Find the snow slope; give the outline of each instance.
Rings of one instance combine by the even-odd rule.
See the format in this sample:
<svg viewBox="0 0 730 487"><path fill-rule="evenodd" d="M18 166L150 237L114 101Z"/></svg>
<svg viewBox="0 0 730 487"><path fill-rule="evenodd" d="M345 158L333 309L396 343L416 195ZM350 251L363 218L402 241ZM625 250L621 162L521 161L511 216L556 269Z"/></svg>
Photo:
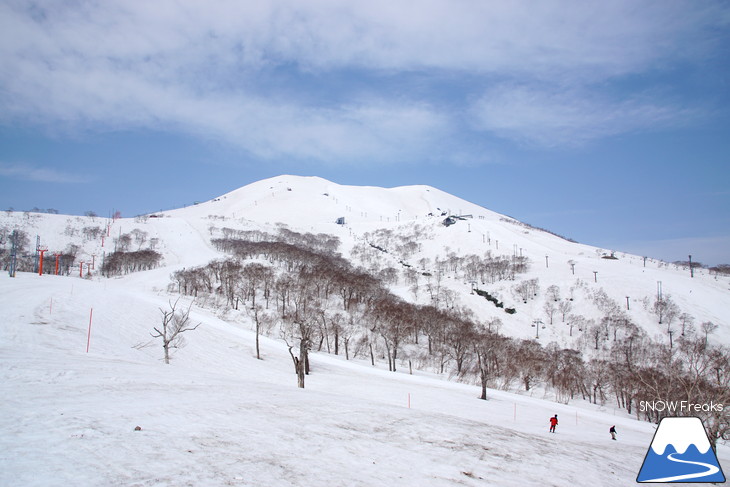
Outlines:
<svg viewBox="0 0 730 487"><path fill-rule="evenodd" d="M654 434L653 426L625 416L623 411L576 402L566 406L536 397L489 390L489 401L479 401L477 387L450 382L424 372L390 374L385 363L375 365L314 353L305 391L298 389L287 349L277 340L262 339L263 360L254 359L254 338L250 323L227 320L209 310L193 307L193 319L202 326L186 335L187 346L176 351L170 365L163 364L161 345L149 335L169 301L178 297L167 292L171 272L222 257L209 243L224 227L275 232L280 223L299 231L339 235L344 256L370 232L383 228L405 235L419 225L428 231L412 260L487 252L526 255L532 260L531 270L520 279L539 278L542 289L556 283L565 296L579 277L584 284L574 296L578 312L592 313L585 293L602 288L619 302L631 296L631 319L660 337L664 330L640 303L655 294L658 285L699 322L711 319L721 327L709 339L730 344L727 322L728 280L698 271L693 279L683 269L617 252L618 260L602 260L600 249L567 241L424 185L391 189L341 186L321 179L283 176L249 185L208 202L146 218L105 219L1 212L0 226L22 228L49 248L48 255L72 243L80 245L79 260L101 259L112 249L114 237L139 228L165 257L162 268L111 279L99 278L97 268L88 279L19 273L15 279L0 274L0 398L0 486L91 485L284 485L503 485L507 486L624 485L633 483ZM445 284L481 317L499 316L506 322L503 331L514 336L532 337L531 320L541 316L542 302L521 303L509 292L513 282L491 284L488 290L519 310L512 318L470 291L470 284L448 277ZM554 340L571 345L567 326L559 322L540 332L542 344ZM81 239L81 229L95 225L103 228L105 239ZM442 225L442 213L473 216L447 228ZM548 418L557 412L561 421L556 435L548 434ZM717 452L722 465L730 465L730 450L722 444ZM617 424L619 442L611 442L607 428ZM398 266L397 258L385 255L386 263ZM334 219L345 216L347 225L336 225ZM568 261L576 263L574 276Z"/></svg>
<svg viewBox="0 0 730 487"><path fill-rule="evenodd" d="M278 341L262 340L263 360L254 359L253 334L246 326L225 322L205 310L194 308L193 319L202 326L186 335L187 346L177 350L170 365L162 363L162 347L149 336L170 296L139 289L125 280L87 280L20 273L15 279L0 274L0 293L4 317L0 335L0 486L98 485L168 486L270 485L274 486L387 485L439 486L450 485L553 486L580 485L621 486L633 483L653 435L653 425L639 422L608 409L585 405L562 405L536 398L489 390L489 401L479 401L478 388L449 382L423 374L388 373L382 364L375 367L323 354L312 354L312 369L304 390L298 389L287 350ZM549 434L547 419L557 413L560 419L557 434ZM730 450L723 445L719 449L720 464L730 464ZM611 442L607 428L616 423L620 442ZM90 316L92 333L86 353Z"/></svg>

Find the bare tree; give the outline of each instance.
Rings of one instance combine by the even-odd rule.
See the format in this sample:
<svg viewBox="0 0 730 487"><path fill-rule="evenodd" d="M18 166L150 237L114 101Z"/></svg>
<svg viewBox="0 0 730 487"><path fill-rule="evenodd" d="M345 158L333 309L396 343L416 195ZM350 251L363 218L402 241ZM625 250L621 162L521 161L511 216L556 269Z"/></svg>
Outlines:
<svg viewBox="0 0 730 487"><path fill-rule="evenodd" d="M453 315L447 322L447 327L445 331L446 344L449 348L449 352L456 364L457 368L457 375L461 376L464 370L463 366L471 349L475 334L474 325L467 317Z"/></svg>
<svg viewBox="0 0 730 487"><path fill-rule="evenodd" d="M115 250L125 252L129 250L132 241L132 237L128 234L124 234L115 239L114 238L116 245Z"/></svg>
<svg viewBox="0 0 730 487"><path fill-rule="evenodd" d="M608 386L610 382L610 364L607 360L597 359L592 359L587 365L586 370L587 374L586 381L590 385L589 398L594 404L605 403L606 397L605 390Z"/></svg>
<svg viewBox="0 0 730 487"><path fill-rule="evenodd" d="M192 301L186 310L176 310L180 298L173 303L169 301L170 310L159 309L162 313L162 329L154 327L156 334L150 334L154 338L162 338L163 342L164 356L165 363L169 365L169 348L180 348L185 344L181 334L187 331L195 330L201 323L192 326L190 320L190 312Z"/></svg>
<svg viewBox="0 0 730 487"><path fill-rule="evenodd" d="M667 295L662 297L658 297L655 301L652 309L653 313L657 316L659 324L667 323L669 331L672 322L680 313L679 307L673 302L670 295Z"/></svg>
<svg viewBox="0 0 730 487"><path fill-rule="evenodd" d="M145 231L135 228L130 232L132 237L133 237L135 242L138 246L138 250L140 250L143 244L147 241L148 233Z"/></svg>
<svg viewBox="0 0 730 487"><path fill-rule="evenodd" d="M530 391L532 386L537 383L543 373L544 363L546 359L544 349L535 340L521 340L514 351L513 361L516 365L519 371L520 379L526 391Z"/></svg>
<svg viewBox="0 0 730 487"><path fill-rule="evenodd" d="M719 326L710 321L706 321L701 324L702 331L704 332L705 336L705 346L707 346L708 340L708 336L709 334L714 332L718 327Z"/></svg>
<svg viewBox="0 0 730 487"><path fill-rule="evenodd" d="M295 372L297 376L297 384L299 388L305 388L305 375L308 374L309 352L312 346L313 338L317 323L316 322L317 310L307 309L288 316L282 323L282 336L286 344L294 365ZM296 346L298 349L298 355L293 351Z"/></svg>
<svg viewBox="0 0 730 487"><path fill-rule="evenodd" d="M692 325L694 321L694 317L687 313L680 313L679 318L681 325L681 335L684 336L687 331L692 328Z"/></svg>
<svg viewBox="0 0 730 487"><path fill-rule="evenodd" d="M558 305L558 309L560 312L562 316L562 322L565 322L566 316L566 315L572 311L572 303L571 301L566 299L567 300L560 301Z"/></svg>
<svg viewBox="0 0 730 487"><path fill-rule="evenodd" d="M543 306L543 310L548 318L549 318L551 326L553 323L553 318L554 314L557 310L556 306L555 306L554 302L550 301L546 301Z"/></svg>
<svg viewBox="0 0 730 487"><path fill-rule="evenodd" d="M490 381L494 379L497 375L499 370L499 365L498 354L503 345L505 338L497 333L493 333L482 327L476 327L473 329L474 335L472 340L472 344L477 360L476 366L479 374L481 389L481 393L479 399L487 400L487 387Z"/></svg>
<svg viewBox="0 0 730 487"><path fill-rule="evenodd" d="M253 318L255 325L255 338L256 358L261 360L260 353L260 336L262 332L262 327L269 325L271 321L271 317L266 314L260 304L257 304L247 309L249 316Z"/></svg>
<svg viewBox="0 0 730 487"><path fill-rule="evenodd" d="M551 285L546 289L547 297L549 298L556 302L560 300L560 288L556 285Z"/></svg>

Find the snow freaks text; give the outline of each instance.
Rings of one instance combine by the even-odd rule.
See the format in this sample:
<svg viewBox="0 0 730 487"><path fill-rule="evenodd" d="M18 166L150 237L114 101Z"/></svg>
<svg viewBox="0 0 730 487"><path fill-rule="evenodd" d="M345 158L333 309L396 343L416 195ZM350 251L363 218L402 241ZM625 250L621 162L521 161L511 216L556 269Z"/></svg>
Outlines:
<svg viewBox="0 0 730 487"><path fill-rule="evenodd" d="M641 412L655 411L659 412L680 413L717 412L722 412L724 408L724 404L711 402L709 403L693 403L685 400L679 401L668 401L656 400L654 401L640 401L639 408Z"/></svg>

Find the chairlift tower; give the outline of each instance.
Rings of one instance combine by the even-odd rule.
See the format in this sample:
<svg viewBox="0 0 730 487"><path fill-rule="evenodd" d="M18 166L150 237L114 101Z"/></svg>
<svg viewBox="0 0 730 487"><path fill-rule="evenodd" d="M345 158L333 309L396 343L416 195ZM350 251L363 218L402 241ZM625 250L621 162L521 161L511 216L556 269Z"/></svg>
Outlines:
<svg viewBox="0 0 730 487"><path fill-rule="evenodd" d="M39 265L40 247L40 237L38 234L36 237L36 251L34 267L34 272L38 272Z"/></svg>
<svg viewBox="0 0 730 487"><path fill-rule="evenodd" d="M538 339L539 339L539 330L542 325L543 330L545 327L542 321L543 320L537 319L533 321L532 327L535 327L536 329L536 334L535 338Z"/></svg>
<svg viewBox="0 0 730 487"><path fill-rule="evenodd" d="M43 267L44 253L49 250L47 246L40 246L36 249L39 255L38 268L39 277L43 275Z"/></svg>
<svg viewBox="0 0 730 487"><path fill-rule="evenodd" d="M11 243L12 243L11 248L9 270L9 277L16 277L17 257L17 247L18 233L15 229L12 234Z"/></svg>
<svg viewBox="0 0 730 487"><path fill-rule="evenodd" d="M57 252L55 254L54 252L55 260L55 270L54 275L58 275L59 271L59 259L62 254Z"/></svg>

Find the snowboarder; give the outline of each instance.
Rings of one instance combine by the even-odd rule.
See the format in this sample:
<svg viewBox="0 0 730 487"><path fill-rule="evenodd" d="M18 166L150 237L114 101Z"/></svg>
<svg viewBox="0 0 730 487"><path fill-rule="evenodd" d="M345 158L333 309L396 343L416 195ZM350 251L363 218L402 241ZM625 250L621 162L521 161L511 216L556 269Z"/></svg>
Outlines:
<svg viewBox="0 0 730 487"><path fill-rule="evenodd" d="M558 423L558 415L556 414L555 416L550 418L550 429L549 431L553 433L555 432L555 429Z"/></svg>
<svg viewBox="0 0 730 487"><path fill-rule="evenodd" d="M611 435L612 439L612 440L616 440L616 436L617 432L616 433L615 425L611 427L609 431Z"/></svg>

